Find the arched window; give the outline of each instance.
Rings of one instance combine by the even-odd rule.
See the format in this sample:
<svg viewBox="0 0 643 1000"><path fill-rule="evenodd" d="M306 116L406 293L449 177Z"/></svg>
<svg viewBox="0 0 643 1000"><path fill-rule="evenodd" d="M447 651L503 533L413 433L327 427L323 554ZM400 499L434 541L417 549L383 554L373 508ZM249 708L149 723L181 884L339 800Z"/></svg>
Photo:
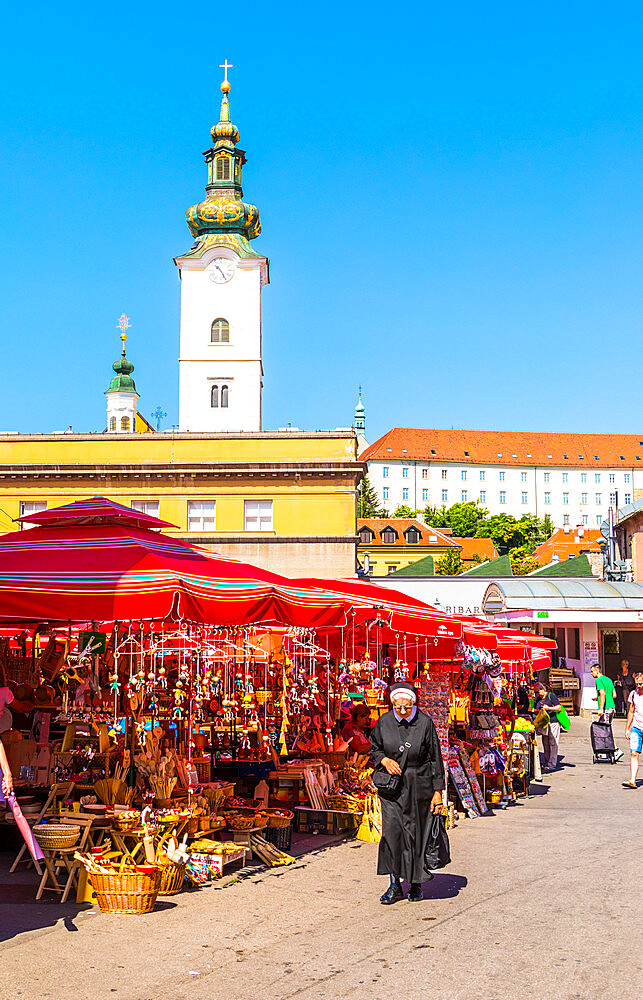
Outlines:
<svg viewBox="0 0 643 1000"><path fill-rule="evenodd" d="M226 319L219 317L212 322L211 331L211 343L229 343L230 337L230 330L228 321Z"/></svg>
<svg viewBox="0 0 643 1000"><path fill-rule="evenodd" d="M130 431L130 418L126 416L121 418L121 431Z"/></svg>
<svg viewBox="0 0 643 1000"><path fill-rule="evenodd" d="M116 417L112 416L109 421L109 430L111 431L115 431L116 429Z"/></svg>
<svg viewBox="0 0 643 1000"><path fill-rule="evenodd" d="M225 181L230 180L230 158L224 154L216 158L216 180L223 180Z"/></svg>
<svg viewBox="0 0 643 1000"><path fill-rule="evenodd" d="M211 407L216 409L219 405L219 392L218 385L214 384L211 388Z"/></svg>
<svg viewBox="0 0 643 1000"><path fill-rule="evenodd" d="M228 386L224 384L221 388L221 407L228 408Z"/></svg>

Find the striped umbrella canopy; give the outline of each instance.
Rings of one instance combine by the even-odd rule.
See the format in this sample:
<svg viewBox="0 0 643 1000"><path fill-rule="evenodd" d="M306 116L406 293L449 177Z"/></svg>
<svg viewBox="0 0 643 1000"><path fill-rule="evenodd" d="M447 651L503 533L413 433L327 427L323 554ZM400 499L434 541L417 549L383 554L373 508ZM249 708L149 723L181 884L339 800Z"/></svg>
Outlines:
<svg viewBox="0 0 643 1000"><path fill-rule="evenodd" d="M0 623L119 621L179 617L214 625L237 626L258 623L314 628L338 624L345 620L345 604L338 598L274 574L130 523L133 511L103 500L103 511L88 523L83 513L78 521L68 508L60 508L62 521L59 525L54 509L35 516L52 515L45 525L0 536Z"/></svg>

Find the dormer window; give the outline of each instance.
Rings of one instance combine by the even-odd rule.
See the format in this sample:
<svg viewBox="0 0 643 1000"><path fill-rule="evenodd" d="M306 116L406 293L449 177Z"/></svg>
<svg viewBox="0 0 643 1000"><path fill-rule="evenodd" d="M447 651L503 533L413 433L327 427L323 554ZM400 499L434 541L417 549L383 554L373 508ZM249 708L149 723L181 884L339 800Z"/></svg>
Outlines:
<svg viewBox="0 0 643 1000"><path fill-rule="evenodd" d="M216 157L216 169L215 176L217 181L229 181L231 177L231 170L230 157L226 155L221 155Z"/></svg>
<svg viewBox="0 0 643 1000"><path fill-rule="evenodd" d="M230 339L230 329L228 321L226 319L219 317L212 322L211 329L211 343L229 343Z"/></svg>
<svg viewBox="0 0 643 1000"><path fill-rule="evenodd" d="M358 533L360 540L361 544L370 544L374 535L370 528L365 526L360 529Z"/></svg>
<svg viewBox="0 0 643 1000"><path fill-rule="evenodd" d="M396 531L390 527L386 527L381 533L382 542L385 544L395 544L398 536Z"/></svg>
<svg viewBox="0 0 643 1000"><path fill-rule="evenodd" d="M419 530L414 527L410 527L405 533L407 544L418 544L421 536Z"/></svg>

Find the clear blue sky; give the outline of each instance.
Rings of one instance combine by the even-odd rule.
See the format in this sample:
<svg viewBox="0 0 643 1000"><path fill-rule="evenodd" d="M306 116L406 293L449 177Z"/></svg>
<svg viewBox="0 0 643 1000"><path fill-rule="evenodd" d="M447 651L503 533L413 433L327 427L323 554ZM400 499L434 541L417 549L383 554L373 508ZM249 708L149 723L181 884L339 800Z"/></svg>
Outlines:
<svg viewBox="0 0 643 1000"><path fill-rule="evenodd" d="M254 245L271 259L271 282L264 294L265 427L331 428L351 423L358 382L364 386L370 441L395 425L639 432L639 352L641 343L643 12L640 3L344 4L179 4L160 1L154 4L12 4L3 12L2 127L0 139L1 285L4 378L0 406L0 431L99 430L104 426L104 393L119 346L116 320L124 309L133 320L128 346L144 413L160 405L176 423L179 283L173 258L192 243L183 212L203 195L209 129L218 116L222 59L233 62L231 108L248 156L243 193L260 208L264 232Z"/></svg>

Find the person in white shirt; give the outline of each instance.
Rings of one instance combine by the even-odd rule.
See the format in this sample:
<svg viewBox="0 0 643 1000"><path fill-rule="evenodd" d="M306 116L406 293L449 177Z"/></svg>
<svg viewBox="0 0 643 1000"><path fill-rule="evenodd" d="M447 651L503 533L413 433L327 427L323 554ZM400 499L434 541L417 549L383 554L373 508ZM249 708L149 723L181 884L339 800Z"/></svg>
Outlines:
<svg viewBox="0 0 643 1000"><path fill-rule="evenodd" d="M643 750L643 672L637 672L634 676L636 686L629 696L625 736L630 739L631 761L630 760L631 773L630 780L623 783L623 787L630 789L636 789L640 755Z"/></svg>

